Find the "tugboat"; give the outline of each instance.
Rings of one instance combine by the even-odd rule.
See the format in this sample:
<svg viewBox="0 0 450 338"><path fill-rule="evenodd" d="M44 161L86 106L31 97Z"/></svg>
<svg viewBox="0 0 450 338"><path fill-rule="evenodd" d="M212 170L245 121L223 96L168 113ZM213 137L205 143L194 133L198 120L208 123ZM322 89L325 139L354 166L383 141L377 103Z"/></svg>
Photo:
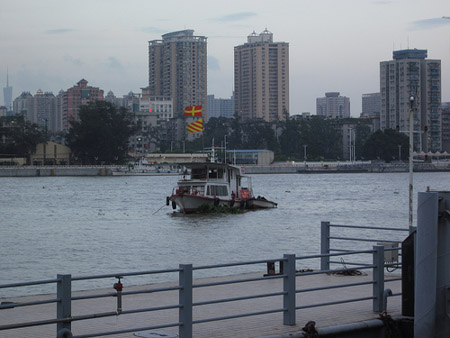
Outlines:
<svg viewBox="0 0 450 338"><path fill-rule="evenodd" d="M194 213L209 208L220 206L224 206L232 208L250 209L267 208L276 208L277 204L262 197L254 198L251 177L244 176L239 166L223 163L213 162L195 163L186 163L182 165L186 168L182 177L178 182L178 185L173 190L171 195L166 198L166 205L172 204L172 209L178 209L183 213Z"/></svg>

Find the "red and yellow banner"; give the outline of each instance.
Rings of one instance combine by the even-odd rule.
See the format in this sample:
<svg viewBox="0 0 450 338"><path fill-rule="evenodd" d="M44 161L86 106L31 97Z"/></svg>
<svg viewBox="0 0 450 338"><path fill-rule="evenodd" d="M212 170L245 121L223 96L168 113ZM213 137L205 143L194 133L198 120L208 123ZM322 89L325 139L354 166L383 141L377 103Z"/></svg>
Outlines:
<svg viewBox="0 0 450 338"><path fill-rule="evenodd" d="M184 114L184 116L193 117L201 117L202 115L202 105L198 105L196 106L191 106L185 107Z"/></svg>
<svg viewBox="0 0 450 338"><path fill-rule="evenodd" d="M188 133L194 133L203 131L203 120L201 117L200 119L192 123L188 124L187 129L188 129Z"/></svg>

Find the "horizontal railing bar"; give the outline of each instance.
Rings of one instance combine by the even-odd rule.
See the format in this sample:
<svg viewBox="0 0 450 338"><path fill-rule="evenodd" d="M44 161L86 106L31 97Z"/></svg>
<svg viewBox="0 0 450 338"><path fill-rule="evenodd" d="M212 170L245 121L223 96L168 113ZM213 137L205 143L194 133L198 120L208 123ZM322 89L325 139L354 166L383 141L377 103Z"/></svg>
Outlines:
<svg viewBox="0 0 450 338"><path fill-rule="evenodd" d="M277 275L273 275L262 277L258 277L242 279L227 281L215 282L209 283L197 284L193 285L193 288L207 287L212 286L217 286L231 284L242 283L247 282L260 281L270 279L277 279L286 277L287 276L283 274L279 274Z"/></svg>
<svg viewBox="0 0 450 338"><path fill-rule="evenodd" d="M176 323L164 324L160 325L130 329L119 330L100 333L91 334L77 335L72 337L75 338L87 338L103 336L109 335L113 335L127 333L140 331L153 330L170 327L173 327L182 325L182 323L178 322Z"/></svg>
<svg viewBox="0 0 450 338"><path fill-rule="evenodd" d="M344 240L358 241L373 242L378 242L395 243L401 243L401 241L384 240L370 239L353 238L347 237L338 237L330 236L329 239Z"/></svg>
<svg viewBox="0 0 450 338"><path fill-rule="evenodd" d="M285 295L287 293L285 292L274 292L276 293L271 293L255 295L238 297L230 298L219 299L208 301L193 303L193 306L198 306L215 304L222 303L237 301L254 299L259 298L265 298L269 297Z"/></svg>
<svg viewBox="0 0 450 338"><path fill-rule="evenodd" d="M270 259L251 261L242 262L226 263L222 264L212 265L199 266L193 267L193 270L209 269L216 268L230 267L237 266L245 265L262 264L270 262L282 261L286 261L286 259L284 258L278 258L276 259Z"/></svg>
<svg viewBox="0 0 450 338"><path fill-rule="evenodd" d="M11 324L4 325L0 325L0 331L27 327L45 325L53 324L62 322L66 322L68 320L63 318L64 319L53 319L36 321L26 322Z"/></svg>
<svg viewBox="0 0 450 338"><path fill-rule="evenodd" d="M109 274L97 275L85 276L71 277L72 281L88 280L93 279L113 278L124 277L143 275L157 274L168 273L180 272L181 270L178 268L174 269L158 270L145 271L135 272L123 273Z"/></svg>
<svg viewBox="0 0 450 338"><path fill-rule="evenodd" d="M339 264L344 265L342 264L349 265L359 265L357 266L372 265L367 263L363 263L355 262L356 263L350 262L348 262L344 261L346 262L336 261L330 261L330 263Z"/></svg>
<svg viewBox="0 0 450 338"><path fill-rule="evenodd" d="M357 270L356 268L354 269L348 269L324 270L309 272L296 273L296 276L303 276L312 275L323 274L340 272L352 270ZM356 267L360 270L367 269L371 269L375 267L375 265L366 265L368 266L364 266Z"/></svg>
<svg viewBox="0 0 450 338"><path fill-rule="evenodd" d="M364 297L360 298L357 298L346 300L337 301L324 303L315 304L302 306L296 307L296 310L309 308L316 307L326 306L354 302L368 300L374 299L377 297Z"/></svg>
<svg viewBox="0 0 450 338"><path fill-rule="evenodd" d="M401 293L393 293L390 297L400 296L403 294Z"/></svg>
<svg viewBox="0 0 450 338"><path fill-rule="evenodd" d="M51 279L49 280L44 280L32 281L28 282L16 283L6 284L0 285L0 288L11 288L16 287L29 286L45 284L56 283L60 280L56 279Z"/></svg>
<svg viewBox="0 0 450 338"><path fill-rule="evenodd" d="M56 298L57 299L51 299L38 301L28 302L18 303L14 303L0 304L0 310L4 309L8 309L12 308L19 307L29 306L46 304L59 302L60 300Z"/></svg>
<svg viewBox="0 0 450 338"><path fill-rule="evenodd" d="M364 285L377 283L373 280L372 281L362 282L353 283L336 285L319 287L313 288L304 289L300 289L296 290L296 293L303 293L315 291L325 290L329 289L342 288L355 286L359 286Z"/></svg>
<svg viewBox="0 0 450 338"><path fill-rule="evenodd" d="M387 279L384 280L385 283L388 282L401 281L402 279L400 276L399 278L395 278Z"/></svg>
<svg viewBox="0 0 450 338"><path fill-rule="evenodd" d="M150 293L153 293L167 291L173 291L180 290L180 286L175 286L177 287L160 288L154 289L150 289L131 291L126 291L122 292L122 296L131 295ZM98 298L112 297L116 297L118 293L114 292L109 293L99 294L94 295L78 296L72 297L71 300L82 300Z"/></svg>
<svg viewBox="0 0 450 338"><path fill-rule="evenodd" d="M232 319L245 317L261 315L285 311L284 307L281 309L277 309L264 311L248 313L233 315L228 316L211 318L199 320L192 321L193 324L197 324L210 322L215 321Z"/></svg>
<svg viewBox="0 0 450 338"><path fill-rule="evenodd" d="M383 230L398 231L400 231L409 232L410 230L409 229L399 228L394 228L376 227L359 226L351 225L345 225L333 224L329 224L330 227L353 228L364 229Z"/></svg>
<svg viewBox="0 0 450 338"><path fill-rule="evenodd" d="M296 260L312 259L317 258L326 257L339 256L357 254L362 254L366 253L368 254L372 254L376 251L372 250L363 250L359 251L347 251L342 253L338 253L332 254L334 253L323 254L319 254L306 256L296 257Z"/></svg>
<svg viewBox="0 0 450 338"><path fill-rule="evenodd" d="M182 307L181 305L169 305L167 306L163 306L150 308L146 308L129 310L123 310L119 313L122 315L123 314L132 314L136 313L149 312L167 310L174 309L178 309Z"/></svg>

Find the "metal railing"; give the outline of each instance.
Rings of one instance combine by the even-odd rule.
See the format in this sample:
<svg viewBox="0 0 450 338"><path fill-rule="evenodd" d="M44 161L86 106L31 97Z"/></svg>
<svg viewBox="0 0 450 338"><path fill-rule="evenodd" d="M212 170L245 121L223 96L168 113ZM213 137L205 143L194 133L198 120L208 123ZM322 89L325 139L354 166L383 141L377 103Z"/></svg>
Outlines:
<svg viewBox="0 0 450 338"><path fill-rule="evenodd" d="M56 298L18 303L1 303L0 311L8 311L8 309L56 303L56 318L51 319L0 325L0 331L11 330L28 327L56 324L56 336L84 338L102 336L173 327L178 327L179 338L193 337L193 325L216 321L275 313L283 313L283 325L296 325L296 310L354 302L371 300L373 312L380 312L386 309L387 296L398 296L402 293L392 294L391 289L384 290L385 282L398 281L402 278L393 278L385 279L384 270L386 266L384 259L385 246L377 245L368 250L331 252L330 239L344 240L340 237L330 236L330 227L345 227L338 225L332 225L328 222L322 222L322 254L297 257L295 254L286 254L281 258L201 266L194 266L190 264L179 265L178 269L173 269L75 277L66 274L60 275L55 279L0 285L0 289L21 287L44 284L57 284ZM152 326L128 328L120 330L76 335L72 335L72 322L121 315L129 315L146 312L155 312L178 309L178 321L167 323L156 323ZM330 270L331 257L354 255L372 255L372 263L354 263L352 270L372 270L372 279L343 284L296 289L296 279L308 276L348 271L346 267L339 269ZM269 293L243 295L236 297L215 299L204 301L195 301L192 290L206 287L272 280L273 279L282 279L282 288ZM225 316L197 319L193 320L193 309L201 306L259 299L268 297L282 297L283 303L282 307L244 313L235 313ZM227 268L248 265L261 265L274 266L274 262L279 262L280 272L258 276L219 281L194 283L193 271ZM325 290L354 287L363 285L372 285L372 292L361 297L311 304L297 304L296 295ZM132 276L170 274L178 272L178 283L174 286L128 291L123 291L121 279ZM122 309L122 300L127 296L142 294L167 292L174 291L178 292L178 303L168 305L126 310ZM112 311L77 315L72 315L72 302L97 298L110 298L115 296L118 307ZM109 292L76 296L72 294L72 284L78 281L95 280L115 277L119 281L114 284L115 292ZM321 269L317 271L311 270L297 272L296 267L297 261L314 260L321 260ZM386 230L386 228L370 227L361 227L373 230ZM361 240L356 238L346 238L346 240ZM405 231L405 229L388 229L398 231Z"/></svg>

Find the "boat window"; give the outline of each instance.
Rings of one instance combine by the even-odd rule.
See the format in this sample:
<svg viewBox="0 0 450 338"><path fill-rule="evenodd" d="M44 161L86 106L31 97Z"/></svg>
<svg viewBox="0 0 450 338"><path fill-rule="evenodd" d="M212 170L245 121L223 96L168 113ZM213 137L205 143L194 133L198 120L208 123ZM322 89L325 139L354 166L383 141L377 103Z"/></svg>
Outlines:
<svg viewBox="0 0 450 338"><path fill-rule="evenodd" d="M192 194L197 195L204 195L205 190L203 189L206 187L202 186L193 186L192 189Z"/></svg>
<svg viewBox="0 0 450 338"><path fill-rule="evenodd" d="M224 176L224 171L222 169L214 168L215 169L210 169L208 175L209 178L223 178Z"/></svg>
<svg viewBox="0 0 450 338"><path fill-rule="evenodd" d="M205 179L206 177L206 168L192 168L191 173L191 178L194 179Z"/></svg>
<svg viewBox="0 0 450 338"><path fill-rule="evenodd" d="M207 195L214 196L227 196L228 194L227 186L215 185L209 185L207 188Z"/></svg>

